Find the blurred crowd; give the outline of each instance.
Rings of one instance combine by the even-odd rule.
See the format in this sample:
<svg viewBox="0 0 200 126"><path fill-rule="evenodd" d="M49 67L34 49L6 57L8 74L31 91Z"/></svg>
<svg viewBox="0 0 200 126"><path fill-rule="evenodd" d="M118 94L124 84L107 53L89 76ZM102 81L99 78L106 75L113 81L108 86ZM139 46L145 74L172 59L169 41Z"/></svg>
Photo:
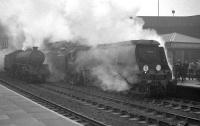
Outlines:
<svg viewBox="0 0 200 126"><path fill-rule="evenodd" d="M174 75L176 80L179 81L183 82L187 79L186 78L190 80L193 80L195 77L195 79L199 79L200 77L200 60L198 60L190 62L187 61L181 62L182 61L178 59L173 66Z"/></svg>

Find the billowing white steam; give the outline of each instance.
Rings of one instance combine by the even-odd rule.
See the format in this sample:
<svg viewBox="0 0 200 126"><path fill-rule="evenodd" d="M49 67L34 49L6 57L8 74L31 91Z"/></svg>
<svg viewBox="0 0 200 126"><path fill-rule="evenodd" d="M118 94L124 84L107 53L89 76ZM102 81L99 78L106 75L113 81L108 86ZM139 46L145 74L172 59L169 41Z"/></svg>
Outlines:
<svg viewBox="0 0 200 126"><path fill-rule="evenodd" d="M132 84L136 84L134 83L138 82L137 73L140 71L136 62L135 51L135 45L133 45L129 43L129 46L121 46L117 44L118 45L103 47L105 46L99 47L94 47L88 51L83 51L80 52L78 57L76 60L76 62L78 70L85 69L91 71L93 75L97 77L101 82L100 81L100 86L105 90L110 90L121 91L128 90L131 85ZM127 41L126 44L128 44Z"/></svg>
<svg viewBox="0 0 200 126"><path fill-rule="evenodd" d="M142 19L136 17L139 7L140 0L73 0L0 0L0 19L4 25L8 28L10 39L10 44L14 46L19 49L22 48L26 48L32 46L43 46L43 41L46 40L53 41L68 40L72 41L80 38L86 40L86 43L92 45L96 45L100 43L106 43L138 39L150 39L157 40L160 42L163 40L159 37L154 30L144 30L143 25L144 23ZM108 81L116 81L108 73L116 73L116 68L109 67L109 72L106 70L107 68L102 65L94 68L94 74L97 75L99 79L104 80L106 77ZM122 90L120 88L127 89L126 84L123 80L119 79L117 80L122 84L119 84L119 88L115 88L118 90ZM112 84L111 88L114 86Z"/></svg>
<svg viewBox="0 0 200 126"><path fill-rule="evenodd" d="M139 0L94 0L96 1L88 0L34 0L0 0L0 18L3 23L9 27L10 35L14 38L12 43L23 43L23 48L35 45L42 46L43 40L48 38L51 41L68 40L72 40L78 38L76 37L87 39L88 43L93 44L103 43L108 42L112 42L135 39L154 39L158 40L159 38L155 32L156 31L144 30L142 28L144 22L140 19L135 17L138 11L139 4ZM16 38L22 38L25 40L16 41ZM128 18L133 16L133 19Z"/></svg>

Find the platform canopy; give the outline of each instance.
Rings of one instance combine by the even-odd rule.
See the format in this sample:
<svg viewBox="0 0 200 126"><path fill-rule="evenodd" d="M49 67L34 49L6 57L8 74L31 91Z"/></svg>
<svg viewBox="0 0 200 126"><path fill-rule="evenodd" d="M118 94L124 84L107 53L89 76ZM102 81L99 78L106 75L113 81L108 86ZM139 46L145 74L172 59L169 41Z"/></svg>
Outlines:
<svg viewBox="0 0 200 126"><path fill-rule="evenodd" d="M166 47L171 48L199 48L200 50L200 39L198 38L193 37L178 33L174 32L175 33L163 34L161 35L164 40L166 43Z"/></svg>

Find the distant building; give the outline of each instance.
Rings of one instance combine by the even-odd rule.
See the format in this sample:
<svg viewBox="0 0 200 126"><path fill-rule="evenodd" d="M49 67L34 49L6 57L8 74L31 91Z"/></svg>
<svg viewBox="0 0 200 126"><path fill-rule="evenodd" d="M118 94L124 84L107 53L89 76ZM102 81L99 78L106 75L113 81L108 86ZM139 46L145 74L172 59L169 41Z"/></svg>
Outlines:
<svg viewBox="0 0 200 126"><path fill-rule="evenodd" d="M172 63L176 62L177 59L180 59L183 63L185 60L190 61L188 62L200 59L200 15L196 15L196 16L148 16L140 16L142 17L145 23L143 28L148 28L155 29L159 35L160 34L162 36L166 43L166 47L168 51L168 55L170 58L170 62Z"/></svg>
<svg viewBox="0 0 200 126"><path fill-rule="evenodd" d="M161 35L164 40L165 40L166 44L165 43L168 53L169 59L172 64L178 60L179 58L182 62L186 61L191 62L191 61L195 61L199 59L200 59L200 39L198 38L188 36L183 34L177 33L172 33L168 34L165 34Z"/></svg>

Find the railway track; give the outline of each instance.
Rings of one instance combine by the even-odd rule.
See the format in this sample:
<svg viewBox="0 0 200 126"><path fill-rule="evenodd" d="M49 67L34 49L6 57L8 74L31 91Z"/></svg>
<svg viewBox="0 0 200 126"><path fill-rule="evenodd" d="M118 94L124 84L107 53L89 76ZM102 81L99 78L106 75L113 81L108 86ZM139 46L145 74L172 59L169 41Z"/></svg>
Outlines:
<svg viewBox="0 0 200 126"><path fill-rule="evenodd" d="M43 88L43 90L47 90L53 92L54 92L66 98L67 97L76 101L95 110L103 111L103 112L107 113L112 116L116 116L119 118L123 118L120 120L125 121L132 122L132 124L146 126L174 126L178 125L183 126L187 124L190 126L199 126L200 122L199 115L200 114L187 111L183 111L179 109L174 109L169 107L173 107L176 108L177 106L170 105L166 103L167 101L166 99L164 100L147 99L141 100L137 100L131 101L126 99L122 100L123 99L118 99L115 97L105 96L105 94L100 95L99 93L95 94L90 92L90 93L79 89L69 88L65 86L57 85L37 85L39 86L31 85L29 83L29 87L33 88L38 87ZM177 99L173 101L173 104L177 103L181 104L180 103ZM170 104L172 103L171 99L170 101L169 99ZM199 105L195 103L196 105L195 107ZM191 105L190 101L188 104Z"/></svg>
<svg viewBox="0 0 200 126"><path fill-rule="evenodd" d="M15 91L32 100L52 110L66 117L76 121L77 122L85 126L110 126L103 123L93 119L89 118L85 116L61 105L56 103L53 101L48 100L38 96L32 93L27 91L21 87L11 84L11 83L1 79L0 80L3 84L4 85Z"/></svg>
<svg viewBox="0 0 200 126"><path fill-rule="evenodd" d="M98 120L98 122L103 122L103 124L107 124L109 126L146 126L148 125L144 124L143 125L143 121L129 120L122 118L117 115L114 115L110 113L103 111L101 110L103 109L97 109L97 108L93 106L93 107L76 99L74 99L65 95L62 96L61 94L57 93L54 92L44 88L40 88L37 86L29 84L27 85L26 83L18 85L20 84L16 81L13 81L18 83L13 83L23 88L23 90L28 90L32 92L34 93L32 94L38 94L39 97L42 97L43 94L48 95L49 99L53 99L53 101L57 104L65 106L70 106L69 108L70 108L75 111L78 111L78 113L82 113L83 115L87 115L85 116L90 117L93 119ZM71 102L74 102L71 106L68 104L71 104ZM53 93L51 96L50 93ZM84 110L84 113L81 112ZM62 98L62 102L61 100L60 98ZM40 93L43 92L42 94ZM81 109L79 109L80 107ZM92 124L91 126L93 126Z"/></svg>
<svg viewBox="0 0 200 126"><path fill-rule="evenodd" d="M151 103L155 105L162 106L167 108L171 108L171 109L187 111L192 113L199 114L200 110L200 102L193 101L184 99L173 98L167 99L161 99L163 100L155 99L146 98L141 100L139 100L145 103ZM62 87L60 88L65 88L69 90L75 90L76 92L80 92L85 94L90 95L103 99L105 99L121 103L125 102L123 101L130 102L130 99L126 96L121 96L119 97L124 97L120 99L121 98L115 98L119 96L114 96L109 94L108 93L107 97L104 96L106 95L102 93L99 95L92 93L88 93L87 91L83 91L79 89L67 87L65 86L61 86ZM134 98L131 99L132 101L134 100L135 102ZM55 86L58 87L61 85L59 85ZM47 85L50 86L54 86L52 85ZM138 102L138 99L137 100Z"/></svg>
<svg viewBox="0 0 200 126"><path fill-rule="evenodd" d="M187 104L181 103L183 102L178 102L177 99L173 101L171 100L164 100L146 99L143 101L128 101L122 100L124 101L111 97L105 97L105 95L99 95L93 94L76 89L68 88L68 90L67 91L62 88L65 88L61 86L59 90L59 85L56 85L57 89L52 85L46 85L44 88L48 89L61 94L66 95L74 99L84 102L89 105L98 107L100 109L120 115L121 117L125 117L130 119L131 120L139 120L139 121L147 124L150 123L160 125L165 125L163 124L170 125L187 124L193 126L198 126L200 123L200 112L199 114L200 109L198 105L195 105L191 103ZM72 94L72 90L75 90L76 94ZM82 93L81 95L77 95L77 92ZM108 103L105 102L105 100L110 102ZM87 96L83 96L84 93ZM111 102L116 104L111 104L110 101ZM52 86L53 88L50 87ZM93 97L95 98L90 98ZM99 100L94 100L97 99Z"/></svg>
<svg viewBox="0 0 200 126"><path fill-rule="evenodd" d="M147 103L151 103L155 105L162 106L167 108L171 108L171 109L187 111L192 113L199 114L200 112L200 102L184 99L176 98L172 98L168 99L166 98L161 100L157 99L146 98L139 101L141 101ZM84 91L81 89L77 89L78 87L79 86L71 88L68 86L54 85L57 87L65 88L69 90L75 90L76 92L80 92L85 94L90 95L103 99L105 99L117 102L125 102L123 101L129 102L134 100L135 101L133 96L131 99L124 95L125 96L121 95L122 94L116 96L116 94L112 95L113 94L108 94L106 98L105 95L105 93L101 91L102 92L98 95L94 93L96 93L96 91L92 93L93 92L89 93L88 91ZM121 99L117 97L122 97ZM136 98L138 102L138 100L140 99ZM48 85L51 86L55 86L53 85ZM83 88L82 86L81 88Z"/></svg>

